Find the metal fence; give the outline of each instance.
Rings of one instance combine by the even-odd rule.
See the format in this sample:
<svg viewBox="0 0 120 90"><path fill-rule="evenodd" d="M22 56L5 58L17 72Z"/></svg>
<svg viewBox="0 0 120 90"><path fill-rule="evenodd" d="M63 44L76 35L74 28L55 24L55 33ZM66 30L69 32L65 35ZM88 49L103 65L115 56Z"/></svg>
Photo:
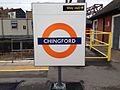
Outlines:
<svg viewBox="0 0 120 90"><path fill-rule="evenodd" d="M91 50L97 51L95 52L100 54L100 56L95 56L97 57L93 56L95 57L86 57L86 59L107 59L107 61L110 61L111 59L111 52L112 38L112 33L110 32L94 31L95 30L86 30L86 47L89 47L90 51Z"/></svg>
<svg viewBox="0 0 120 90"><path fill-rule="evenodd" d="M12 61L13 62L15 60L33 60L34 58L34 53L33 49L23 49L25 50L20 50L7 52L0 52L0 60L3 61Z"/></svg>
<svg viewBox="0 0 120 90"><path fill-rule="evenodd" d="M28 60L26 59L30 60L33 60L34 59L34 55L33 42L32 40L0 40L0 61L12 61L12 62L16 60Z"/></svg>

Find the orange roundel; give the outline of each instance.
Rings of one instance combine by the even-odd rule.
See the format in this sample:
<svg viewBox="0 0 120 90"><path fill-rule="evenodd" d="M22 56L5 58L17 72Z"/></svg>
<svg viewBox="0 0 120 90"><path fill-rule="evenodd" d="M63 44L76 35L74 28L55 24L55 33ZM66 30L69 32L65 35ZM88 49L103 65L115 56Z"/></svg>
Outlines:
<svg viewBox="0 0 120 90"><path fill-rule="evenodd" d="M71 38L77 38L77 36L73 28L66 24L62 23L56 23L51 25L45 30L45 32L43 34L42 38L49 38L49 37L52 32L60 29L65 31L69 34ZM42 45L47 54L48 54L53 57L56 58L63 58L67 57L73 53L77 46L76 44L71 44L73 45L70 45L68 49L63 52L57 52L52 49L51 48L49 45Z"/></svg>

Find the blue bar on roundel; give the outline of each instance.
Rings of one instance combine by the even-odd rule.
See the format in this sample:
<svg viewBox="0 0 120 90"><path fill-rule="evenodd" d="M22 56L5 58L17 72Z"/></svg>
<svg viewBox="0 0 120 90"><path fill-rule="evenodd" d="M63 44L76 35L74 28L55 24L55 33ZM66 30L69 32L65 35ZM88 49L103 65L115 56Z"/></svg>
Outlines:
<svg viewBox="0 0 120 90"><path fill-rule="evenodd" d="M52 45L60 45L73 44L81 44L82 41L80 40L82 40L81 37L77 37L79 38L38 38L38 45L43 45L44 44L49 45L47 44Z"/></svg>

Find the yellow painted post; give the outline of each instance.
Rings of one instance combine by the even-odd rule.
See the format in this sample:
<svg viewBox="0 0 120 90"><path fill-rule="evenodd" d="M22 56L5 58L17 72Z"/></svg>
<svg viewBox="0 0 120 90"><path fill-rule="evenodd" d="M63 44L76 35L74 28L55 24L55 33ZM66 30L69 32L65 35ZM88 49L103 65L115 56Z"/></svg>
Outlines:
<svg viewBox="0 0 120 90"><path fill-rule="evenodd" d="M90 49L92 49L92 34L93 34L91 30L90 32Z"/></svg>
<svg viewBox="0 0 120 90"><path fill-rule="evenodd" d="M108 57L107 61L110 61L111 59L111 51L112 39L112 33L110 31L109 35L108 46Z"/></svg>

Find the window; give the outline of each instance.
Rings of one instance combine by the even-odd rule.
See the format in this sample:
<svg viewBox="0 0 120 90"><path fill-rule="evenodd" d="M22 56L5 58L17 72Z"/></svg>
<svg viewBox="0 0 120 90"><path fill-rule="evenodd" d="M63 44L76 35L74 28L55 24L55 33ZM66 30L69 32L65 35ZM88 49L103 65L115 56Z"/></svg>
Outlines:
<svg viewBox="0 0 120 90"><path fill-rule="evenodd" d="M13 50L20 50L20 42L13 42Z"/></svg>
<svg viewBox="0 0 120 90"><path fill-rule="evenodd" d="M23 49L33 49L33 42L30 41L26 42L28 41L24 42L23 43Z"/></svg>
<svg viewBox="0 0 120 90"><path fill-rule="evenodd" d="M23 25L23 29L26 29L26 25Z"/></svg>
<svg viewBox="0 0 120 90"><path fill-rule="evenodd" d="M17 29L18 27L18 25L17 20L13 20L12 19L11 24L12 29Z"/></svg>

